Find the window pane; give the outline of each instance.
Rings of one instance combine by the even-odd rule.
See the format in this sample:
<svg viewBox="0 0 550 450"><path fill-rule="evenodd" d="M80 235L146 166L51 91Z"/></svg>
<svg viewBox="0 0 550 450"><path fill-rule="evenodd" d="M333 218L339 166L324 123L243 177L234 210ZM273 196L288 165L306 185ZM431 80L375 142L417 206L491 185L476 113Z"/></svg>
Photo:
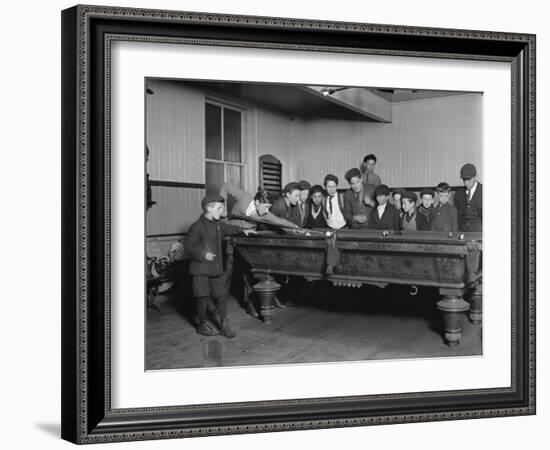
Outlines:
<svg viewBox="0 0 550 450"><path fill-rule="evenodd" d="M205 106L205 138L206 158L220 160L222 159L221 144L221 108L217 106L206 103Z"/></svg>
<svg viewBox="0 0 550 450"><path fill-rule="evenodd" d="M206 193L219 193L221 187L224 182L224 164L218 163L206 162L205 171L205 175Z"/></svg>
<svg viewBox="0 0 550 450"><path fill-rule="evenodd" d="M232 162L241 162L241 113L230 109L224 109L224 160Z"/></svg>
<svg viewBox="0 0 550 450"><path fill-rule="evenodd" d="M228 164L226 166L226 180L231 183L236 185L242 188L245 186L243 186L242 167L240 166Z"/></svg>

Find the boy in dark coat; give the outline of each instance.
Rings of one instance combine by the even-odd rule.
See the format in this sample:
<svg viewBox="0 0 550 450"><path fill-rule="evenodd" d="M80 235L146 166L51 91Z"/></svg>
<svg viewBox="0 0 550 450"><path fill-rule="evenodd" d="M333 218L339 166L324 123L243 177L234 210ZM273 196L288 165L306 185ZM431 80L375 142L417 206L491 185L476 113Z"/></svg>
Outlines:
<svg viewBox="0 0 550 450"><path fill-rule="evenodd" d="M417 207L417 211L425 216L429 226L431 229L431 223L433 208L434 192L430 189L423 189L420 193L420 197L421 201L420 205Z"/></svg>
<svg viewBox="0 0 550 450"><path fill-rule="evenodd" d="M375 192L375 196L378 206L372 210L368 222L368 228L373 229L400 231L400 221L399 212L388 202L390 195L390 188L386 185L383 184L376 187Z"/></svg>
<svg viewBox="0 0 550 450"><path fill-rule="evenodd" d="M295 182L290 182L284 187L282 195L275 201L271 207L271 213L277 217L284 219L293 223L299 227L301 226L301 220L300 211L298 206L301 188L299 184Z"/></svg>
<svg viewBox="0 0 550 450"><path fill-rule="evenodd" d="M226 281L223 275L225 271L222 248L222 242L224 235L243 233L247 234L255 232L224 223L219 220L224 211L224 198L217 194L207 194L202 201L203 215L190 227L185 244L187 254L191 260L189 269L193 279L193 293L197 301L197 312L199 319L197 333L208 336L220 334L228 338L235 337L236 333L230 328L227 319L227 310L226 305L228 290ZM207 321L207 313L211 314L220 331L215 330Z"/></svg>
<svg viewBox="0 0 550 450"><path fill-rule="evenodd" d="M431 220L431 231L450 232L454 232L458 231L458 210L449 202L450 194L450 187L446 181L438 184L436 189L438 193L439 201L438 203L431 212L432 217Z"/></svg>

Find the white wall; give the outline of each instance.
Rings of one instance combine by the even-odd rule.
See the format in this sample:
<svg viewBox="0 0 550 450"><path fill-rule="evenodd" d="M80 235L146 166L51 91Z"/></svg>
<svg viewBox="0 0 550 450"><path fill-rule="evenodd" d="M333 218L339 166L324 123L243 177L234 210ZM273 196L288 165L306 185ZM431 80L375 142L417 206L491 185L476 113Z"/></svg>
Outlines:
<svg viewBox="0 0 550 450"><path fill-rule="evenodd" d="M4 195L3 210L9 212L0 223L3 240L3 299L5 308L0 320L0 341L2 345L1 419L4 425L0 439L3 448L75 449L73 445L59 439L60 401L60 192L60 10L75 4L72 0L9 2L3 8L5 22L0 30L4 64L2 73L4 126L2 131L3 159L2 191ZM550 273L549 259L544 257L549 249L550 240L542 225L550 221L548 209L540 201L538 210L539 232L537 241L539 280L537 315L542 326L538 326L538 416L338 429L101 445L93 448L124 449L202 449L221 448L228 450L299 448L333 449L342 447L438 450L543 448L550 420L550 390L548 386L550 329L543 324L550 315L550 287L544 281L544 274ZM544 81L550 78L550 33L544 1L526 0L522 2L465 0L442 8L441 2L424 0L362 3L351 0L307 2L283 0L265 2L208 0L96 0L99 4L309 18L537 33L538 59L537 66L538 80L537 93L539 193L550 192L549 132L550 88Z"/></svg>

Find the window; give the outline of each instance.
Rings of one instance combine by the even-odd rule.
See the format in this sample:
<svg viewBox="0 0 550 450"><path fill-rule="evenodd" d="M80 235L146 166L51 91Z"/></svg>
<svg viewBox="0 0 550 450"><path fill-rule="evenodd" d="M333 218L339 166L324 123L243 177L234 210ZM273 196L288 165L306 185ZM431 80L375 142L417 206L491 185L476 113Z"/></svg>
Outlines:
<svg viewBox="0 0 550 450"><path fill-rule="evenodd" d="M218 192L223 182L230 182L242 188L244 183L244 166L242 156L242 112L238 109L214 102L208 101L205 105L205 181L207 193Z"/></svg>

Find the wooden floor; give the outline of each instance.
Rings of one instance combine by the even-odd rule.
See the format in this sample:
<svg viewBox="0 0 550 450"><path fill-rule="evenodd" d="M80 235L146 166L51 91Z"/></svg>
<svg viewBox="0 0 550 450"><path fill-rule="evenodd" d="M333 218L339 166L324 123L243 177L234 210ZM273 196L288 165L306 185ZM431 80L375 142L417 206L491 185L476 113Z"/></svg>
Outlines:
<svg viewBox="0 0 550 450"><path fill-rule="evenodd" d="M473 325L465 317L462 344L452 349L444 343L441 331L443 326L440 314L435 307L437 292L430 289L423 290L416 296L410 296L407 288L399 287L348 289L327 286L318 286L312 306L295 299L296 306L275 310L272 323L268 325L247 315L234 297L229 300L228 316L232 327L238 334L234 339L227 339L222 336L208 337L197 334L194 325L193 300L178 293L161 304L161 312L147 310L146 369L165 369L228 366L247 366L261 364L280 364L366 360L481 355L482 327Z"/></svg>

